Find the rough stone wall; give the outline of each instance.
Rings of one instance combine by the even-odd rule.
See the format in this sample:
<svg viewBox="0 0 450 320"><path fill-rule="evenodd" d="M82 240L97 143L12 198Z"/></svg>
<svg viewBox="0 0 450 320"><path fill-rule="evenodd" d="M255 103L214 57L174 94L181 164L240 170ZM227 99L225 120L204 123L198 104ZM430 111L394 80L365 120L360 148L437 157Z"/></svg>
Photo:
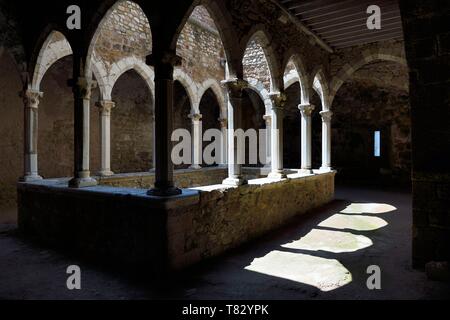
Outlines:
<svg viewBox="0 0 450 320"><path fill-rule="evenodd" d="M98 56L101 57L107 68L113 63L118 61L125 57L133 55L143 59L152 52L152 37L149 22L142 10L138 5L130 1L125 1L117 6L117 7L106 20L100 30L100 34L96 43L95 50Z"/></svg>
<svg viewBox="0 0 450 320"><path fill-rule="evenodd" d="M190 207L179 208L169 211L168 218L169 253L171 267L177 269L183 268L205 259L215 256L259 236L284 224L291 218L298 215L305 214L310 210L325 204L332 200L334 193L334 173L330 173L311 177L289 180L285 182L261 185L251 185L223 190L205 191L200 193L200 203Z"/></svg>
<svg viewBox="0 0 450 320"><path fill-rule="evenodd" d="M6 51L0 54L0 151L0 209L14 205L16 201L16 183L18 179L23 173L23 104L18 95L22 85L16 65L9 53Z"/></svg>
<svg viewBox="0 0 450 320"><path fill-rule="evenodd" d="M263 83L265 89L270 92L270 80L271 78L270 71L263 48L261 46L256 40L252 40L249 44L244 54L243 62L244 72L244 79L248 81L250 79L255 79Z"/></svg>
<svg viewBox="0 0 450 320"><path fill-rule="evenodd" d="M448 23L450 8L450 1L418 1L401 1L400 5L403 18L407 58L410 69L411 110L412 118L413 172L413 262L416 267L423 267L428 261L450 261L450 150L449 146L450 136L450 65L450 28Z"/></svg>
<svg viewBox="0 0 450 320"><path fill-rule="evenodd" d="M182 69L187 74L196 82L200 84L209 79L214 79L220 82L225 79L225 64L224 66L225 57L223 45L216 27L213 21L205 8L201 6L197 6L194 10L190 18L184 27L180 35L177 46L177 54L183 58Z"/></svg>
<svg viewBox="0 0 450 320"><path fill-rule="evenodd" d="M337 93L333 105L333 142L332 151L333 166L340 172L340 176L355 177L361 178L379 174L381 168L388 175L406 182L410 179L411 165L411 131L408 84L408 73L407 68L399 64L391 62L376 61L366 65L354 73L349 81L344 84ZM382 146L381 159L375 159L374 154L374 130L381 130Z"/></svg>
<svg viewBox="0 0 450 320"><path fill-rule="evenodd" d="M111 114L111 161L112 171L116 173L143 172L149 171L153 166L153 116L151 106L152 104L150 92L146 84L138 74L133 71L129 71L120 77L112 93L113 100L117 103Z"/></svg>

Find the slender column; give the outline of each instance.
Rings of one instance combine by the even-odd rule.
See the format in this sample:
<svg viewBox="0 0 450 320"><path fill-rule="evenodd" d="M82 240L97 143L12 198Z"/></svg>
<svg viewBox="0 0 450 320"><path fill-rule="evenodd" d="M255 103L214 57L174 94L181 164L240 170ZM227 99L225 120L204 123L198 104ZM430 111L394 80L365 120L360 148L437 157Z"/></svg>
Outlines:
<svg viewBox="0 0 450 320"><path fill-rule="evenodd" d="M248 87L248 83L241 79L230 79L222 82L222 85L226 88L228 97L228 168L229 174L228 178L223 181L223 184L228 185L237 186L242 185L247 183L243 177L242 170L242 163L239 163L238 154L238 145L235 139L235 130L242 129L242 102L244 89Z"/></svg>
<svg viewBox="0 0 450 320"><path fill-rule="evenodd" d="M333 114L330 110L320 112L322 119L322 167L319 169L322 171L328 172L333 170L331 164L331 122Z"/></svg>
<svg viewBox="0 0 450 320"><path fill-rule="evenodd" d="M313 174L312 167L312 113L316 106L309 104L300 104L299 108L301 116L301 168L300 172L306 174Z"/></svg>
<svg viewBox="0 0 450 320"><path fill-rule="evenodd" d="M92 89L96 84L92 79L88 79L75 74L79 70L78 66L74 66L74 75L77 82L73 84L74 100L74 144L75 148L74 157L74 178L69 181L69 187L78 188L93 186L97 185L97 181L90 176L90 101Z"/></svg>
<svg viewBox="0 0 450 320"><path fill-rule="evenodd" d="M114 175L111 169L111 124L111 111L115 106L114 101L104 100L99 102L95 105L99 108L100 113L101 143L101 169L99 173L100 176L110 176Z"/></svg>
<svg viewBox="0 0 450 320"><path fill-rule="evenodd" d="M271 139L272 117L271 115L264 115L263 118L265 120L266 124L266 142L265 140L266 146L266 162L265 167L267 168L271 168L271 151L272 146Z"/></svg>
<svg viewBox="0 0 450 320"><path fill-rule="evenodd" d="M147 63L154 66L155 76L155 147L156 152L155 165L155 184L153 189L149 190L148 194L152 196L168 197L182 194L181 190L175 187L173 176L174 167L171 155L173 144L171 137L173 130L173 72L175 66L181 65L181 58L171 52L166 51L157 53L154 53L147 58Z"/></svg>
<svg viewBox="0 0 450 320"><path fill-rule="evenodd" d="M43 96L43 93L29 89L22 93L25 108L24 112L25 130L24 135L25 139L24 148L24 175L20 180L24 182L29 182L43 179L38 173L38 154L37 150L38 138L38 108L40 100Z"/></svg>
<svg viewBox="0 0 450 320"><path fill-rule="evenodd" d="M273 179L281 179L286 178L286 174L284 173L283 162L283 126L284 108L286 101L286 95L283 93L271 93L270 97L272 101L272 117L271 140L271 164L272 171L267 177Z"/></svg>
<svg viewBox="0 0 450 320"><path fill-rule="evenodd" d="M227 166L228 136L228 119L224 118L217 119L220 123L221 131L222 135L221 148L222 146L221 153L221 157L220 162L221 160L220 166L223 167Z"/></svg>
<svg viewBox="0 0 450 320"><path fill-rule="evenodd" d="M192 121L192 163L190 167L192 169L201 169L202 161L203 157L202 156L202 122L201 120L203 115L199 114L192 114L188 116Z"/></svg>

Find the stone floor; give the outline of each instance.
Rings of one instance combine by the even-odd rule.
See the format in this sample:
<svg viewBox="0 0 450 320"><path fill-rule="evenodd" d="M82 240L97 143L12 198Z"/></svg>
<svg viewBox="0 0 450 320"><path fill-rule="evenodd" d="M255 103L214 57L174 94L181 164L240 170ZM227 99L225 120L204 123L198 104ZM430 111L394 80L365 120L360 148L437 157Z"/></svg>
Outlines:
<svg viewBox="0 0 450 320"><path fill-rule="evenodd" d="M0 216L0 299L224 299L427 299L450 298L450 287L446 284L427 280L425 274L411 269L411 196L406 192L339 187L336 194L337 200L307 216L293 220L290 225L214 260L207 262L173 278L164 289L157 289L141 280L98 268L24 241L16 236L13 210L3 211ZM82 268L82 290L74 292L66 289L66 267L75 264ZM368 278L367 267L377 265L381 270L381 290L368 290L366 283Z"/></svg>

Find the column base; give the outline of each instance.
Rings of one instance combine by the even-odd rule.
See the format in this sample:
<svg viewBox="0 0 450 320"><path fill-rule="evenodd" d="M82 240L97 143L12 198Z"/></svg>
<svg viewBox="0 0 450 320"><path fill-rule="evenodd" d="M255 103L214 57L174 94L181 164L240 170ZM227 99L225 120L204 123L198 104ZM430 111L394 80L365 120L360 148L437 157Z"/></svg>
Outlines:
<svg viewBox="0 0 450 320"><path fill-rule="evenodd" d="M247 184L247 181L241 177L237 178L228 178L224 180L223 180L222 184L224 185L231 186L236 186L234 187L245 185Z"/></svg>
<svg viewBox="0 0 450 320"><path fill-rule="evenodd" d="M189 169L196 170L202 169L202 166L198 165L191 165L189 168Z"/></svg>
<svg viewBox="0 0 450 320"><path fill-rule="evenodd" d="M322 167L318 170L321 172L330 172L334 171L333 168L329 167Z"/></svg>
<svg viewBox="0 0 450 320"><path fill-rule="evenodd" d="M168 197L180 195L182 194L182 190L178 188L174 187L169 187L171 188L154 188L148 191L147 194L147 195L151 196L160 197Z"/></svg>
<svg viewBox="0 0 450 320"><path fill-rule="evenodd" d="M106 171L101 171L97 174L102 177L107 177L115 175L113 174L115 173L109 170L104 170Z"/></svg>
<svg viewBox="0 0 450 320"><path fill-rule="evenodd" d="M314 174L313 170L311 169L301 169L297 172L300 174L310 175Z"/></svg>
<svg viewBox="0 0 450 320"><path fill-rule="evenodd" d="M271 172L267 177L268 179L279 180L286 179L287 177L287 175L283 172Z"/></svg>
<svg viewBox="0 0 450 320"><path fill-rule="evenodd" d="M36 174L37 175L27 175L23 177L22 177L18 180L21 182L31 182L43 180L44 179L40 176Z"/></svg>
<svg viewBox="0 0 450 320"><path fill-rule="evenodd" d="M91 177L88 177L84 178L73 178L73 179L69 181L69 187L72 188L81 188L97 186L98 185L98 181L95 179Z"/></svg>

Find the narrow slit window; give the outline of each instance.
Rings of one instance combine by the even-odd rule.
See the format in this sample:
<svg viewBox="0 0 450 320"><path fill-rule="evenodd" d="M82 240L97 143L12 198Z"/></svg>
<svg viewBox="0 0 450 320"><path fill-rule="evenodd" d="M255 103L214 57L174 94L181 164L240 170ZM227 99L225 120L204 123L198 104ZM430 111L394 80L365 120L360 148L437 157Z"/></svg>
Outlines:
<svg viewBox="0 0 450 320"><path fill-rule="evenodd" d="M379 131L375 131L374 136L374 156L377 157L381 157L381 132Z"/></svg>

